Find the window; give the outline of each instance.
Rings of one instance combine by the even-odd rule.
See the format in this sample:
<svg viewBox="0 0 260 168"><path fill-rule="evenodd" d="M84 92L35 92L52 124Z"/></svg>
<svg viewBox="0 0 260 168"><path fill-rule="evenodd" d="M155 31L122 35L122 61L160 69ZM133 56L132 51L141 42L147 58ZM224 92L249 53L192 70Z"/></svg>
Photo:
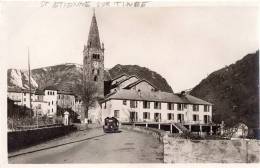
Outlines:
<svg viewBox="0 0 260 168"><path fill-rule="evenodd" d="M174 114L172 113L168 113L167 115L167 119L170 120L174 120Z"/></svg>
<svg viewBox="0 0 260 168"><path fill-rule="evenodd" d="M184 121L184 114L177 114L177 121L181 123Z"/></svg>
<svg viewBox="0 0 260 168"><path fill-rule="evenodd" d="M137 108L137 101L131 100L130 101L130 108Z"/></svg>
<svg viewBox="0 0 260 168"><path fill-rule="evenodd" d="M48 102L49 107L50 106L50 102Z"/></svg>
<svg viewBox="0 0 260 168"><path fill-rule="evenodd" d="M97 76L95 76L94 79L94 81L97 81Z"/></svg>
<svg viewBox="0 0 260 168"><path fill-rule="evenodd" d="M167 103L167 109L170 110L174 110L174 103Z"/></svg>
<svg viewBox="0 0 260 168"><path fill-rule="evenodd" d="M161 103L159 102L154 102L154 109L161 109Z"/></svg>
<svg viewBox="0 0 260 168"><path fill-rule="evenodd" d="M26 93L24 93L24 96L26 96Z"/></svg>
<svg viewBox="0 0 260 168"><path fill-rule="evenodd" d="M143 108L145 109L149 109L150 107L150 102L146 101L143 101Z"/></svg>
<svg viewBox="0 0 260 168"><path fill-rule="evenodd" d="M155 122L160 122L161 120L161 113L154 113L154 118Z"/></svg>
<svg viewBox="0 0 260 168"><path fill-rule="evenodd" d="M193 115L193 121L199 121L199 115Z"/></svg>
<svg viewBox="0 0 260 168"><path fill-rule="evenodd" d="M92 69L92 74L94 74L94 69Z"/></svg>
<svg viewBox="0 0 260 168"><path fill-rule="evenodd" d="M93 56L93 59L100 59L100 55L98 54L93 54L92 58Z"/></svg>
<svg viewBox="0 0 260 168"><path fill-rule="evenodd" d="M184 104L184 109L187 109L187 104Z"/></svg>
<svg viewBox="0 0 260 168"><path fill-rule="evenodd" d="M209 112L209 105L204 105L204 112Z"/></svg>
<svg viewBox="0 0 260 168"><path fill-rule="evenodd" d="M199 111L199 105L193 105L193 111Z"/></svg>
<svg viewBox="0 0 260 168"><path fill-rule="evenodd" d="M26 101L26 98L24 98L24 101Z"/></svg>
<svg viewBox="0 0 260 168"><path fill-rule="evenodd" d="M143 112L143 119L150 119L150 113L148 112Z"/></svg>
<svg viewBox="0 0 260 168"><path fill-rule="evenodd" d="M177 105L177 109L178 111L182 111L183 109L183 104L178 103Z"/></svg>
<svg viewBox="0 0 260 168"><path fill-rule="evenodd" d="M127 100L123 100L123 105L127 105Z"/></svg>
<svg viewBox="0 0 260 168"><path fill-rule="evenodd" d="M210 123L210 116L208 115L204 115L204 123L206 124Z"/></svg>
<svg viewBox="0 0 260 168"><path fill-rule="evenodd" d="M114 116L115 118L119 118L119 110L114 110Z"/></svg>
<svg viewBox="0 0 260 168"><path fill-rule="evenodd" d="M53 106L53 102L52 100L52 104Z"/></svg>
<svg viewBox="0 0 260 168"><path fill-rule="evenodd" d="M104 108L105 110L106 108L106 103L105 101Z"/></svg>

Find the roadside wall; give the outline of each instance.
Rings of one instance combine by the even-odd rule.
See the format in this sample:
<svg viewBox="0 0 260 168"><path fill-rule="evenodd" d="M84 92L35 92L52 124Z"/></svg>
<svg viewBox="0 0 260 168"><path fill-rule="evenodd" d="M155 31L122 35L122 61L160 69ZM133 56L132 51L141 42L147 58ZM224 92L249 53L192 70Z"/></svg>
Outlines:
<svg viewBox="0 0 260 168"><path fill-rule="evenodd" d="M164 144L164 162L167 163L258 163L260 160L260 141L256 140L196 140L182 139L178 139L171 137L165 137L163 138Z"/></svg>
<svg viewBox="0 0 260 168"><path fill-rule="evenodd" d="M122 125L119 127L121 128L134 131L141 132L146 134L150 134L151 135L161 142L163 143L163 138L166 134L166 132L164 131L152 128L140 127L136 126Z"/></svg>
<svg viewBox="0 0 260 168"><path fill-rule="evenodd" d="M29 130L22 131L8 132L8 152L10 152L16 150L35 144L45 141L62 136L67 134L71 132L76 130L76 128L72 126L58 126L56 127L41 128L37 129Z"/></svg>

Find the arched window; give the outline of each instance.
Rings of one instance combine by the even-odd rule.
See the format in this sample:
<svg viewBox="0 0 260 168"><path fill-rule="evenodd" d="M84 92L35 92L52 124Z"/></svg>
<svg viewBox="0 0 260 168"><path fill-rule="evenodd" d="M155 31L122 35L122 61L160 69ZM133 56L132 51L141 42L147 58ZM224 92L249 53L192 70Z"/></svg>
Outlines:
<svg viewBox="0 0 260 168"><path fill-rule="evenodd" d="M94 74L94 69L92 69L92 74Z"/></svg>
<svg viewBox="0 0 260 168"><path fill-rule="evenodd" d="M94 79L94 81L97 81L97 76L95 76Z"/></svg>

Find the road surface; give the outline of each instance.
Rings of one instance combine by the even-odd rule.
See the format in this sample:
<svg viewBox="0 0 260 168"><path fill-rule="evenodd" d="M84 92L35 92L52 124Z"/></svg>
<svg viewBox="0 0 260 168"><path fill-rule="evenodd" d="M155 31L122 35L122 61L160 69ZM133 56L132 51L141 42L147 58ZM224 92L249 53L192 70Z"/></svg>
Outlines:
<svg viewBox="0 0 260 168"><path fill-rule="evenodd" d="M104 134L102 128L85 131L80 131L65 137L60 138L35 146L25 149L9 154L9 156L15 156L8 159L9 163L30 163L32 164L37 163L41 164L42 163L163 163L163 147L161 143L150 135L145 134L126 130L121 130L122 132L118 133L108 134ZM36 152L28 153L28 152L39 150L41 150ZM22 153L26 153L28 154L16 155Z"/></svg>

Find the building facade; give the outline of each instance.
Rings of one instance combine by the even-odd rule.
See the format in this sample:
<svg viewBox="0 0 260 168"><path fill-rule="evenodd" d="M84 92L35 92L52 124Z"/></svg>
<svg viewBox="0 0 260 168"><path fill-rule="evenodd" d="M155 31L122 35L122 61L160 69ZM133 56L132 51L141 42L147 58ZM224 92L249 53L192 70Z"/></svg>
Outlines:
<svg viewBox="0 0 260 168"><path fill-rule="evenodd" d="M75 103L75 97L73 93L71 92L66 91L62 90L60 90L56 93L58 94L57 97L58 97L57 100L57 105L62 108L65 109L70 109L68 108L72 109Z"/></svg>
<svg viewBox="0 0 260 168"><path fill-rule="evenodd" d="M107 117L115 117L121 122L162 122L166 123L171 122L176 122L192 124L206 124L211 123L212 119L212 104L200 99L190 95L178 95L176 94L158 91L150 92L145 92L132 90L128 90L122 89L110 95L101 103L102 109L102 121Z"/></svg>

